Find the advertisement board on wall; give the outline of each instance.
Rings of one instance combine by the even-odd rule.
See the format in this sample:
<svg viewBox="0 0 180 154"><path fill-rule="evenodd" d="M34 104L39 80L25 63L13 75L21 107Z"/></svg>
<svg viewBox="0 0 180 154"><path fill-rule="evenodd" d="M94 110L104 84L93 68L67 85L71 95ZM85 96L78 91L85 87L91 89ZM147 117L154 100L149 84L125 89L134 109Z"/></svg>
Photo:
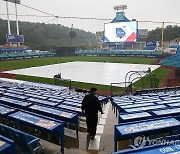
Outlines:
<svg viewBox="0 0 180 154"><path fill-rule="evenodd" d="M146 42L146 46L156 46L156 41L152 41L150 42Z"/></svg>
<svg viewBox="0 0 180 154"><path fill-rule="evenodd" d="M147 38L148 36L148 29L138 29L138 38Z"/></svg>
<svg viewBox="0 0 180 154"><path fill-rule="evenodd" d="M24 35L20 35L10 34L6 34L6 37L7 43L24 43Z"/></svg>
<svg viewBox="0 0 180 154"><path fill-rule="evenodd" d="M137 22L135 21L131 21L133 22L125 22L109 23L105 24L104 31L104 42L108 43L115 42L136 42L137 40Z"/></svg>

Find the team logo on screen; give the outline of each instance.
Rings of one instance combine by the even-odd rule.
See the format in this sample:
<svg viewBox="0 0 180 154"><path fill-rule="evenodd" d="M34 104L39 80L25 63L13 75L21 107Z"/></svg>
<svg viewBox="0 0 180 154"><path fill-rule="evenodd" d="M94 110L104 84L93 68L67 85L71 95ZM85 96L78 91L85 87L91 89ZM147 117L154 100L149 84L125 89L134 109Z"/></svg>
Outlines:
<svg viewBox="0 0 180 154"><path fill-rule="evenodd" d="M116 28L116 36L120 38L125 37L126 33L125 32L122 28Z"/></svg>

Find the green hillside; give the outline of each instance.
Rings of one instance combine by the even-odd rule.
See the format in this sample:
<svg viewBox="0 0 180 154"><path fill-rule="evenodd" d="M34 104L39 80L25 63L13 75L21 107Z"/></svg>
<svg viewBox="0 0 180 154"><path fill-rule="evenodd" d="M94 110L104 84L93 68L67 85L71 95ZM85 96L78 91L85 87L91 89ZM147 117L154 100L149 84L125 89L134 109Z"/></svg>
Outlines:
<svg viewBox="0 0 180 154"><path fill-rule="evenodd" d="M69 33L71 32L71 28L66 27L62 25L52 24L38 23L24 22L20 22L19 20L19 24L20 34L25 36L25 45L34 49L45 50L54 49L58 46L70 46L70 40ZM86 32L82 30L77 29L73 29L73 30L76 34L76 38L72 40L72 44L71 45L81 49L85 48L85 49L90 47L90 43L92 47L96 45L96 39L95 34L94 34L90 32ZM6 35L8 32L7 25L7 21L0 18L0 45L6 44ZM16 34L16 23L15 21L11 21L11 28L12 34Z"/></svg>

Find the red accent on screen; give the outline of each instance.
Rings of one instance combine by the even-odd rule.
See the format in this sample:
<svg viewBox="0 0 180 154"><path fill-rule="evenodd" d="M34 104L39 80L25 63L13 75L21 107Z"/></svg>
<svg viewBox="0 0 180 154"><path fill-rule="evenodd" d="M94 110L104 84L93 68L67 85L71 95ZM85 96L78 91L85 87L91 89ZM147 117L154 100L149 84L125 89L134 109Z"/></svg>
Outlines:
<svg viewBox="0 0 180 154"><path fill-rule="evenodd" d="M134 42L136 39L136 34L133 32L126 40L125 42Z"/></svg>

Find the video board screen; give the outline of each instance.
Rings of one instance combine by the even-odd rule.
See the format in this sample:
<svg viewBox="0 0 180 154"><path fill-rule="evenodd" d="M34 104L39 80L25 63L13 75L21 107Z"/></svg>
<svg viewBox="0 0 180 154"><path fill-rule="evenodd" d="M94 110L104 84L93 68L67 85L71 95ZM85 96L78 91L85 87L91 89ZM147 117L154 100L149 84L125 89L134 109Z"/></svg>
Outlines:
<svg viewBox="0 0 180 154"><path fill-rule="evenodd" d="M109 41L109 43L114 42L136 42L137 38L137 22L135 21L131 21L133 22L125 22L109 23L105 24L104 33L104 42L108 43Z"/></svg>

